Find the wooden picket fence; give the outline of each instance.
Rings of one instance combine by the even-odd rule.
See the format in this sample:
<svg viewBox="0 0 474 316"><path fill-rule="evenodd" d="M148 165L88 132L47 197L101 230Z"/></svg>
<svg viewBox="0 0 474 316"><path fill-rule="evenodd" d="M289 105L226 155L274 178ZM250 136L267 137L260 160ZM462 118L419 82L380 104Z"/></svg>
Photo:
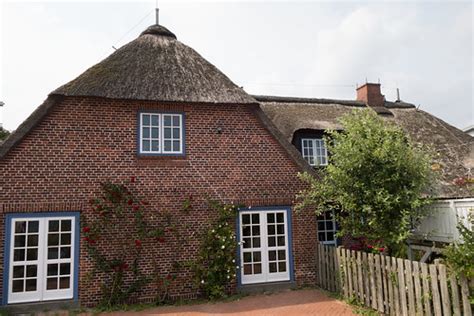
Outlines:
<svg viewBox="0 0 474 316"><path fill-rule="evenodd" d="M448 315L473 315L469 299L469 287L466 278L457 278L447 273L446 266L442 264L428 264L377 254L373 254L318 244L317 251L317 283L319 287L329 291L341 293L345 298L355 300L366 306L388 315Z"/></svg>

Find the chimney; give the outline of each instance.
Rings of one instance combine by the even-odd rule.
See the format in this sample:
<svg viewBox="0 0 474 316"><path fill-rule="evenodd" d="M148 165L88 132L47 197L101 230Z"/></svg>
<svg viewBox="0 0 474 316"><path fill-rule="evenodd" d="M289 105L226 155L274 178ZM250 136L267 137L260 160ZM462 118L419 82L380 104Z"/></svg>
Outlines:
<svg viewBox="0 0 474 316"><path fill-rule="evenodd" d="M361 101L366 103L369 106L375 107L379 107L384 106L385 101L385 97L381 93L381 87L380 83L366 83L356 89L357 93L357 101Z"/></svg>

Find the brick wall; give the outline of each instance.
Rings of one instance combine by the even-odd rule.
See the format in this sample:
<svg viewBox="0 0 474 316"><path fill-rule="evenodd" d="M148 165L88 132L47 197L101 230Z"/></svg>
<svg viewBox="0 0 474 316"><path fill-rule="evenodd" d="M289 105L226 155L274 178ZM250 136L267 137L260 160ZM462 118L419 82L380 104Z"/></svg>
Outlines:
<svg viewBox="0 0 474 316"><path fill-rule="evenodd" d="M289 205L293 203L295 195L302 187L296 176L298 169L292 160L252 113L252 106L168 104L145 102L74 97L65 99L51 111L48 115L31 133L0 162L0 262L3 262L4 232L4 214L12 212L80 211L85 220L93 216L87 201L96 195L101 181L127 182L132 175L136 177L135 189L151 203L147 215L168 213L186 229L182 233L189 236L186 246L171 237L164 243L149 242L143 244L147 250L141 265L146 273L152 273L157 267L160 274L167 275L177 257L185 260L193 258L199 245L196 235L216 215L206 207L205 195L226 202L238 202L253 206ZM136 156L137 113L141 109L185 112L186 125L186 156L181 158L159 157L140 157ZM316 229L315 216L308 212L293 214L293 243L296 280L298 284L313 283L314 277ZM100 274L91 280L90 275L92 265L83 246L81 246L79 295L82 305L92 305L98 302ZM192 285L191 272L184 270L173 284L170 294L177 296L193 296L196 292ZM189 195L193 195L193 210L188 216L181 211L184 201ZM140 299L152 298L156 291L155 285L151 284L142 290ZM216 132L218 126L223 130L220 134ZM177 251L180 246L186 251Z"/></svg>

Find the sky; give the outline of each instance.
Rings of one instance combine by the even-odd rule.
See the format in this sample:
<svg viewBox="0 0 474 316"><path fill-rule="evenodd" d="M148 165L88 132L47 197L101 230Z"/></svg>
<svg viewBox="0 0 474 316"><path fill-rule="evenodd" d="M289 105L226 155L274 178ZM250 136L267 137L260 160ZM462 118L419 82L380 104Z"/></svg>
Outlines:
<svg viewBox="0 0 474 316"><path fill-rule="evenodd" d="M409 102L459 128L474 124L473 35L473 5L471 1L201 1L159 1L160 23L176 34L179 40L193 48L249 93L288 96L346 99L355 99L355 87L366 82L380 82L387 100L395 100L398 87L402 101ZM143 1L16 1L0 0L0 100L6 103L0 110L0 121L7 130L15 130L53 90L71 80L112 53L117 48L133 40L148 26L155 23L155 0Z"/></svg>

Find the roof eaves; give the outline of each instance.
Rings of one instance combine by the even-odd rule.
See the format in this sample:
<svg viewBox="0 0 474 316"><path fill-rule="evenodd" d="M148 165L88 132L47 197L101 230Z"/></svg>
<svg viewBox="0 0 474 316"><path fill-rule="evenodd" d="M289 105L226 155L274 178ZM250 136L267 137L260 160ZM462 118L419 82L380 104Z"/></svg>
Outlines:
<svg viewBox="0 0 474 316"><path fill-rule="evenodd" d="M4 158L12 148L14 148L29 133L35 126L41 122L41 121L57 103L61 102L64 97L60 96L50 96L18 127L12 134L10 134L0 145L0 159Z"/></svg>

